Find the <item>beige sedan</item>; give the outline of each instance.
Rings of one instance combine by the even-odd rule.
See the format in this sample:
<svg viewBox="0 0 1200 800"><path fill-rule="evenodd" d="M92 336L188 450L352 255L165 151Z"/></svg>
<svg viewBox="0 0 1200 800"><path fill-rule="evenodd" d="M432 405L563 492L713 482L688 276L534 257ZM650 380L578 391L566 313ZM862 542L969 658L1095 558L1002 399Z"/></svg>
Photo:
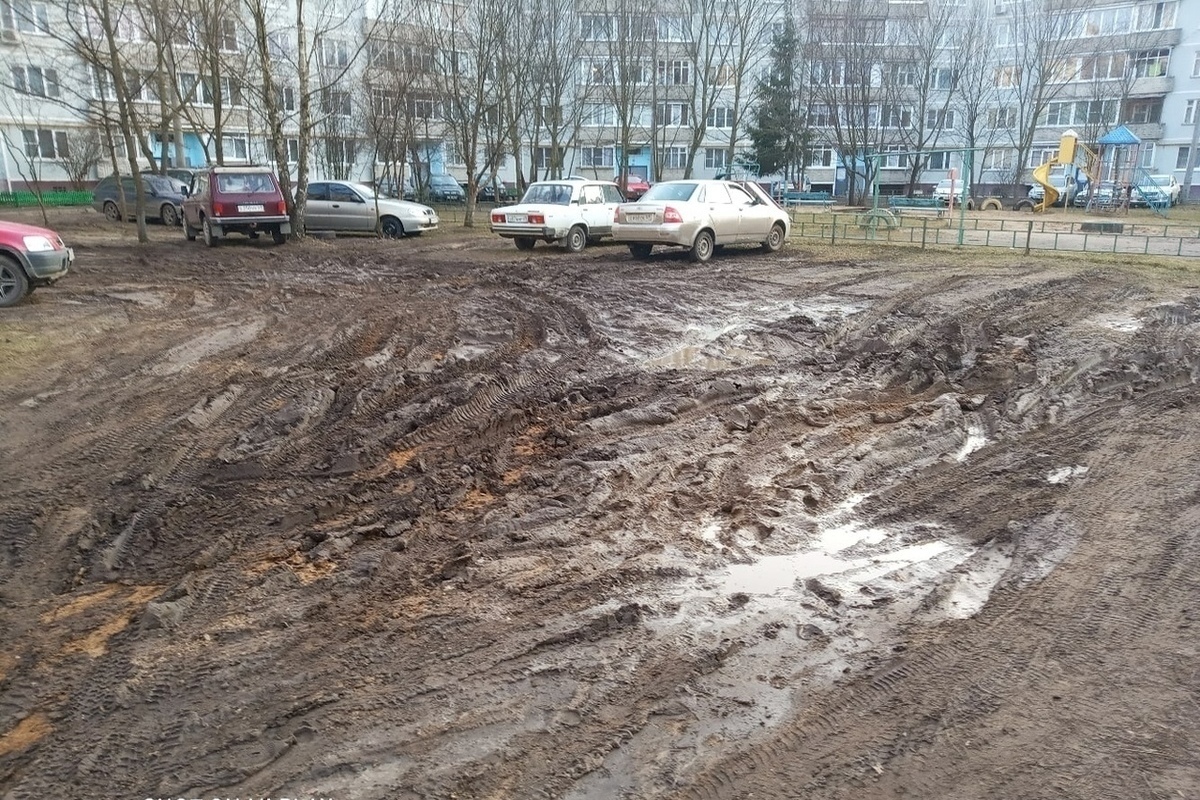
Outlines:
<svg viewBox="0 0 1200 800"><path fill-rule="evenodd" d="M635 203L622 204L617 209L612 234L615 241L627 243L634 258L647 258L655 244L687 248L693 261L704 262L710 260L715 248L731 244L759 244L765 252L776 252L782 247L790 231L790 219L787 213L753 182L742 183L720 180L678 180L655 184Z"/></svg>

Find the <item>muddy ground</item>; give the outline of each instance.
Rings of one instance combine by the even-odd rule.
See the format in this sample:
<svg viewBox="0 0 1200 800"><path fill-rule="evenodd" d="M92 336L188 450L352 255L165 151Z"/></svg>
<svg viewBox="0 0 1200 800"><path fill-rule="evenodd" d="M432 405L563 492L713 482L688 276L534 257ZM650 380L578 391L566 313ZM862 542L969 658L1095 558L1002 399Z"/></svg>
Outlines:
<svg viewBox="0 0 1200 800"><path fill-rule="evenodd" d="M153 245L136 247L88 214L61 213L54 221L79 252L73 275L0 316L0 797L651 798L1200 798L1200 424L1200 275L1194 263L863 248L727 253L702 268L670 253L641 264L611 245L573 257L543 246L526 255L487 236L448 231L393 243L354 238L274 246L238 240L213 251L156 227Z"/></svg>

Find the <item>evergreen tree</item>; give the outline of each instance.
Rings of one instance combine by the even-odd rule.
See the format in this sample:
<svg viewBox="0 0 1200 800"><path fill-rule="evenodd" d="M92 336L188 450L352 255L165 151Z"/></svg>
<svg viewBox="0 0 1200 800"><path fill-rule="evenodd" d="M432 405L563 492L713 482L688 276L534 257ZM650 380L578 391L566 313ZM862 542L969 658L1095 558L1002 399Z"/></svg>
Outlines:
<svg viewBox="0 0 1200 800"><path fill-rule="evenodd" d="M803 86L800 76L801 61L800 42L794 21L789 18L782 29L772 36L769 70L759 79L757 90L761 100L748 131L753 145L753 153L762 174L783 173L786 178L798 177L803 173L804 161L810 138L802 108Z"/></svg>

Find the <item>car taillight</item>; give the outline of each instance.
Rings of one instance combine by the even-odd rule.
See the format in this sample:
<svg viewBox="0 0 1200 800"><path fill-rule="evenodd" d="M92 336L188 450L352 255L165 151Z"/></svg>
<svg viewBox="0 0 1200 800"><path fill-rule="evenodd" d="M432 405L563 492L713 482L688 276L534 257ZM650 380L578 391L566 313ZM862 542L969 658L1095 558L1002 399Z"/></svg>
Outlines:
<svg viewBox="0 0 1200 800"><path fill-rule="evenodd" d="M222 203L214 201L212 205L213 215L219 217L224 214L224 206Z"/></svg>
<svg viewBox="0 0 1200 800"><path fill-rule="evenodd" d="M669 206L663 209L663 221L666 223L682 223L683 219L679 211Z"/></svg>
<svg viewBox="0 0 1200 800"><path fill-rule="evenodd" d="M503 224L505 221L505 215L501 213L491 213L491 222L496 223Z"/></svg>
<svg viewBox="0 0 1200 800"><path fill-rule="evenodd" d="M276 207L277 211L275 212L279 215L284 215L287 213L285 201L276 201Z"/></svg>
<svg viewBox="0 0 1200 800"><path fill-rule="evenodd" d="M544 214L529 214L528 219L529 223L534 224L545 224L545 219Z"/></svg>

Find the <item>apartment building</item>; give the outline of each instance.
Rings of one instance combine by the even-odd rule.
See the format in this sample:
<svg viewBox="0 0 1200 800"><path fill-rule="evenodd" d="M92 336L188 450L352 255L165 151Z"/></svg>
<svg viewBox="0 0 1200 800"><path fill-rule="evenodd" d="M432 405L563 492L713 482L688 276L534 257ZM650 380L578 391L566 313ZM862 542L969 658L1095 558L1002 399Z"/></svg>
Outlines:
<svg viewBox="0 0 1200 800"><path fill-rule="evenodd" d="M501 20L505 6L481 0L440 5L416 0L373 0L365 5L334 1L310 10L302 49L291 0L221 0L225 14L179 14L164 22L138 6L108 22L87 9L44 0L0 0L0 134L0 191L35 183L50 188L90 182L126 164L124 131L114 124L119 97L101 49L88 46L110 32L121 48L125 99L139 121L136 149L176 166L197 167L209 163L272 163L277 140L293 166L300 160L300 105L310 103L310 177L372 180L416 172L502 180L572 174L615 176L623 169L653 181L727 173L735 160L753 162L751 130L763 71L777 69L770 42L790 18L800 39L795 124L807 132L800 167L807 184L840 192L865 164L877 165L883 191L926 190L953 170L990 185L1021 179L1056 150L1062 133L1072 128L1088 142L1125 123L1144 141L1138 157L1149 171L1191 178L1200 100L1200 0L1097 2L1006 0L727 1L687 15L674 6L636 5L629 0L543 0L529 18ZM273 125L262 98L264 49L278 118ZM308 97L301 96L301 63L307 63ZM1031 62L1034 43L1043 57Z"/></svg>

